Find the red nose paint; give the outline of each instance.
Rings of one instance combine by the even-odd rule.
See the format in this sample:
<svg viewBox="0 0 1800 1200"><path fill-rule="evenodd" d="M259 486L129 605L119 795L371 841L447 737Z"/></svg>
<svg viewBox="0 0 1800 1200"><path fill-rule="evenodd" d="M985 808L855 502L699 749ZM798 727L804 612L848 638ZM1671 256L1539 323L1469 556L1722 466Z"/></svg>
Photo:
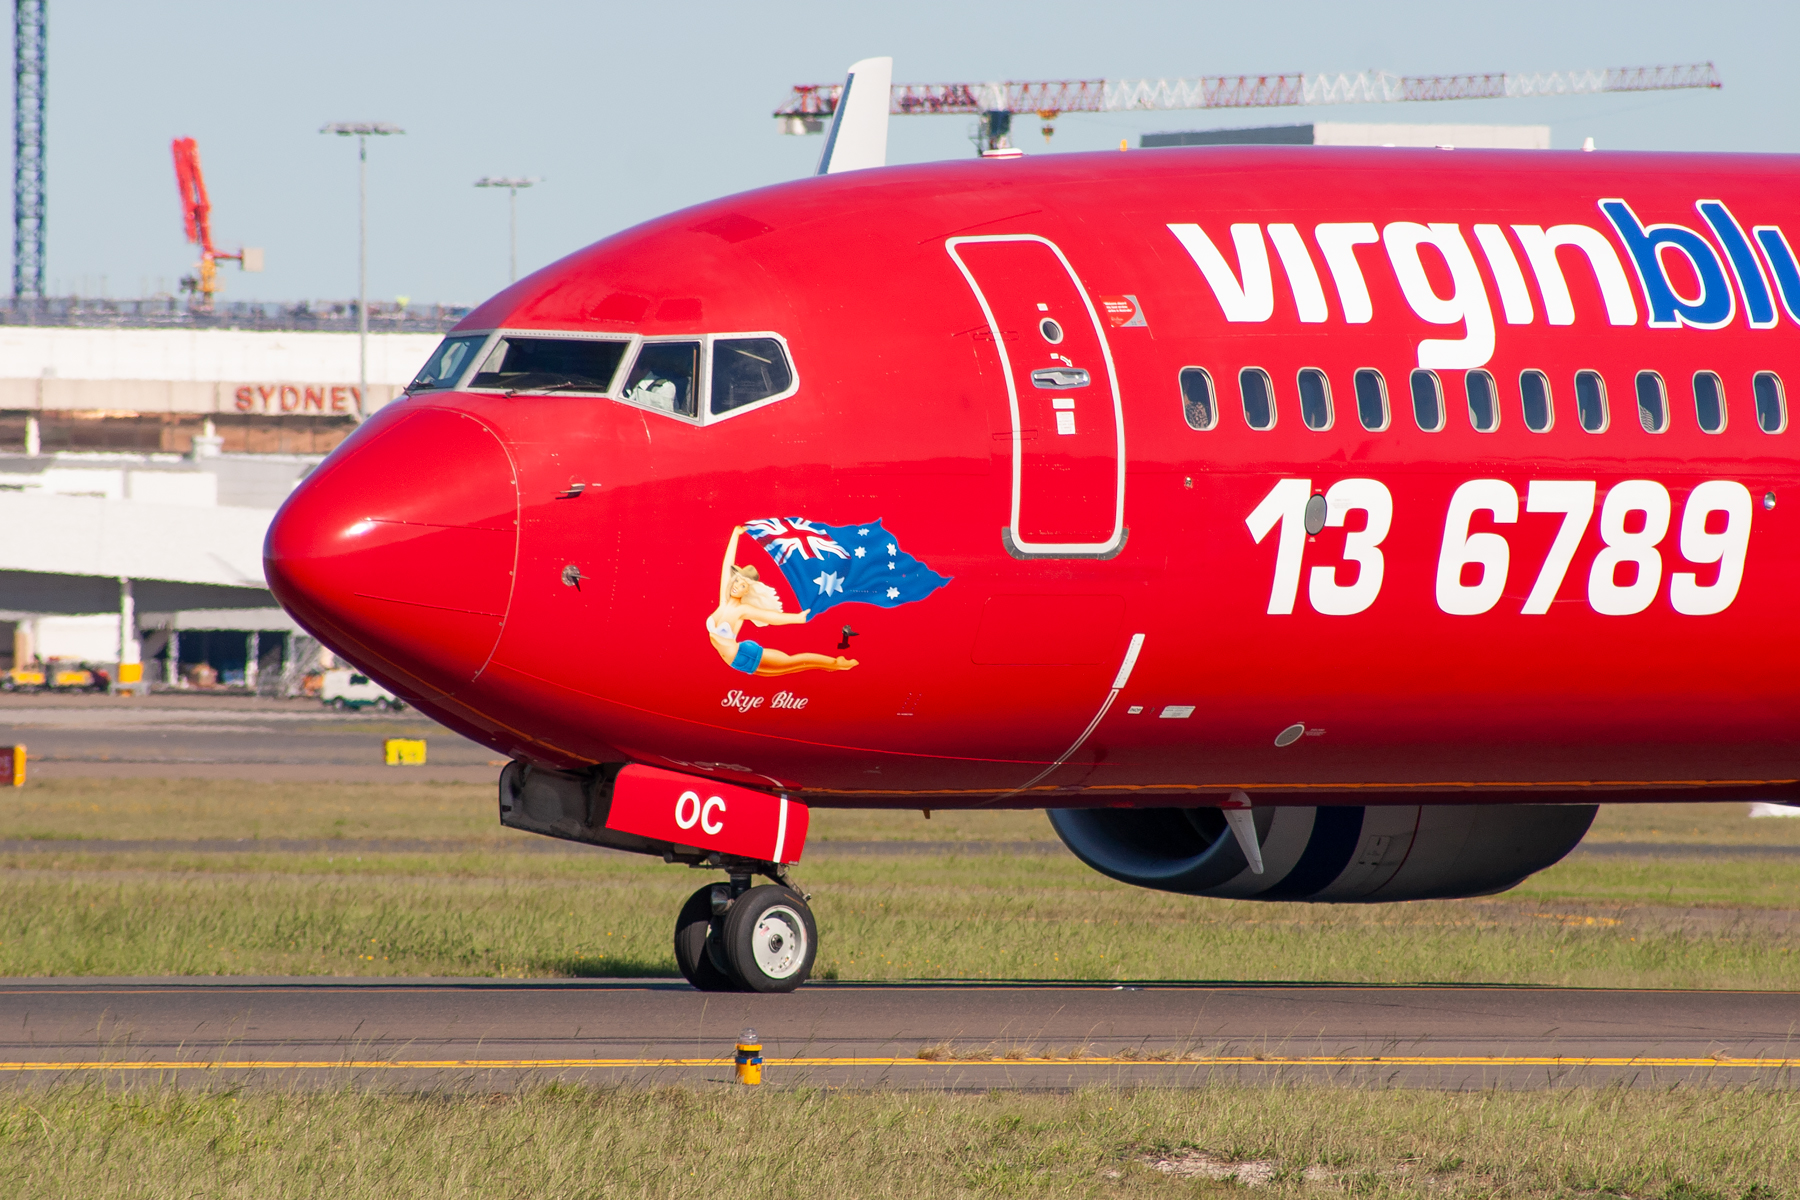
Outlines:
<svg viewBox="0 0 1800 1200"><path fill-rule="evenodd" d="M452 695L479 675L499 638L510 601L517 548L518 498L514 469L507 451L484 423L440 408L409 413L304 480L277 515L265 543L265 569L274 596L297 619L359 664L433 692Z"/></svg>

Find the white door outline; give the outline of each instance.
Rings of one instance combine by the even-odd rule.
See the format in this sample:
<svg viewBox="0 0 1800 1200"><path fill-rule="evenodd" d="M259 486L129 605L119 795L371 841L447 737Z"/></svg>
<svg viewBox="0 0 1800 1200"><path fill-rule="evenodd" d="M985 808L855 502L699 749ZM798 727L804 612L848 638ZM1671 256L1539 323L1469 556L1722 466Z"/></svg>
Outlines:
<svg viewBox="0 0 1800 1200"><path fill-rule="evenodd" d="M1121 396L1109 342L1088 293L1060 248L1043 236L1026 234L954 237L946 240L946 248L979 303L995 341L1007 389L1011 421L1012 460L1010 520L1002 535L1009 553L1018 558L1114 557L1122 550L1127 532L1123 522L1126 475L1126 448ZM976 279L955 249L965 243L1036 242L1048 247L1066 271L1089 316L1101 349L1111 389L1117 451L1115 513L1111 536L1099 543L1030 543L1019 537L1023 454L1020 410L1015 380L1002 331Z"/></svg>

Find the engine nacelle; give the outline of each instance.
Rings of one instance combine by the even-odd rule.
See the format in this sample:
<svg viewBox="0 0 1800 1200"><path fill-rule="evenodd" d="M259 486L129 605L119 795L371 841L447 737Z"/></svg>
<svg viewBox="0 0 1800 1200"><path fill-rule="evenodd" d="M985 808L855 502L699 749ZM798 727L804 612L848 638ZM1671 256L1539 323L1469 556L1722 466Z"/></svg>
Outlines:
<svg viewBox="0 0 1800 1200"><path fill-rule="evenodd" d="M1048 812L1053 826L1075 855L1102 874L1139 887L1210 897L1313 902L1375 902L1479 896L1503 891L1564 857L1584 836L1597 812L1595 804L1260 807L1252 810L1265 870L1254 874L1219 808L1062 809Z"/></svg>

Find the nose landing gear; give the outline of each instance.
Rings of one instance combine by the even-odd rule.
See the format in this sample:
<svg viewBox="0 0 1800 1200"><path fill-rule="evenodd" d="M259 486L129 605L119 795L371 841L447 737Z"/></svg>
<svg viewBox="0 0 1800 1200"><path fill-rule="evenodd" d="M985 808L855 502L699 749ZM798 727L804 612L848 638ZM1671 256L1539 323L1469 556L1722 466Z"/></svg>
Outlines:
<svg viewBox="0 0 1800 1200"><path fill-rule="evenodd" d="M685 979L701 991L791 992L808 978L815 960L818 938L816 923L803 895L787 884L751 886L749 874L733 874L729 882L699 888L684 904L677 919L674 942L675 959Z"/></svg>
<svg viewBox="0 0 1800 1200"><path fill-rule="evenodd" d="M808 979L815 961L819 934L805 894L793 886L787 868L801 858L809 822L807 806L789 798L639 764L602 765L584 773L564 772L516 759L502 771L499 782L499 820L506 827L660 858L665 863L725 873L729 881L701 887L681 906L674 933L674 952L681 974L702 991L791 992ZM766 877L768 885L752 886L755 876Z"/></svg>

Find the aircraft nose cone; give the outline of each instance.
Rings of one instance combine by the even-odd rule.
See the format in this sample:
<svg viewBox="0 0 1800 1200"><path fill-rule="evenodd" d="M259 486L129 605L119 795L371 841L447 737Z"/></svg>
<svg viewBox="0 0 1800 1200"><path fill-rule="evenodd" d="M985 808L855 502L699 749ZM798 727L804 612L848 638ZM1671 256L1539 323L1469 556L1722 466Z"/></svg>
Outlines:
<svg viewBox="0 0 1800 1200"><path fill-rule="evenodd" d="M277 600L303 624L359 665L423 690L454 694L480 674L497 643L510 601L518 535L518 492L512 459L495 435L476 419L444 409L423 409L405 415L313 473L290 496L271 525L264 548L266 578Z"/></svg>

